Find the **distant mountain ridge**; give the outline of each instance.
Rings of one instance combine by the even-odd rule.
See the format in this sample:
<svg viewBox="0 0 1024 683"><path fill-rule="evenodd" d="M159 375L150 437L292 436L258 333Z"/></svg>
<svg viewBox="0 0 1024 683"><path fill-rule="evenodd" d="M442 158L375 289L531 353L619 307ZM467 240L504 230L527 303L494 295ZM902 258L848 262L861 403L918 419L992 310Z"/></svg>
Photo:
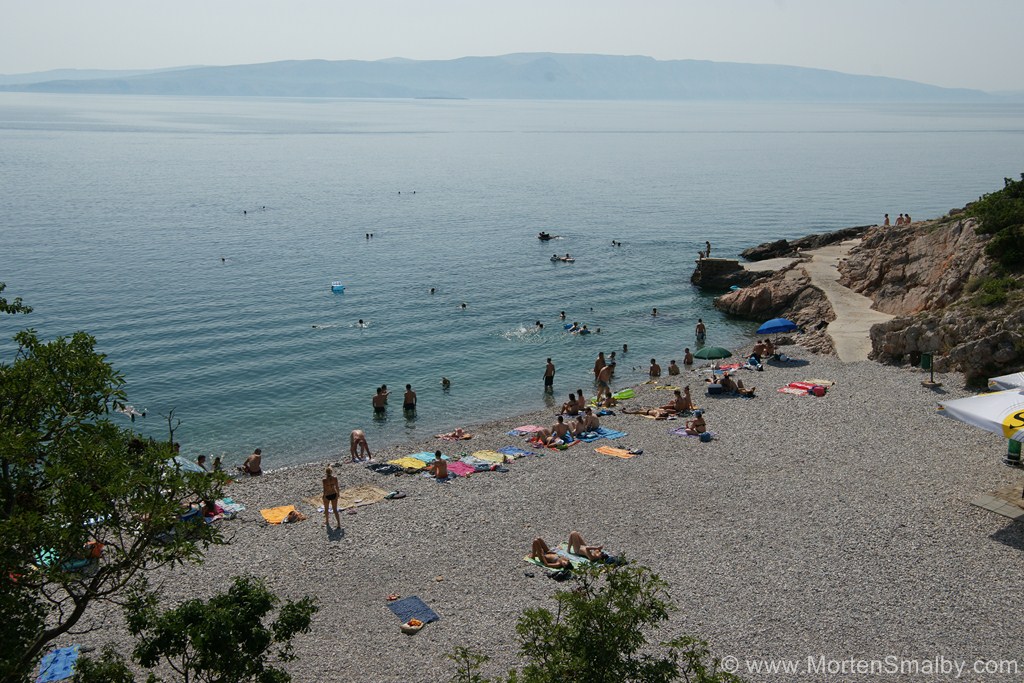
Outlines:
<svg viewBox="0 0 1024 683"><path fill-rule="evenodd" d="M979 90L943 88L900 79L856 75L801 67L686 60L659 61L650 57L543 53L521 53L500 56L428 61L393 59L374 61L297 60L245 65L192 67L137 73L119 73L93 78L47 78L34 82L10 82L25 76L0 77L0 90L27 92L199 96L524 99L609 100L697 100L844 102L968 102L998 99Z"/></svg>

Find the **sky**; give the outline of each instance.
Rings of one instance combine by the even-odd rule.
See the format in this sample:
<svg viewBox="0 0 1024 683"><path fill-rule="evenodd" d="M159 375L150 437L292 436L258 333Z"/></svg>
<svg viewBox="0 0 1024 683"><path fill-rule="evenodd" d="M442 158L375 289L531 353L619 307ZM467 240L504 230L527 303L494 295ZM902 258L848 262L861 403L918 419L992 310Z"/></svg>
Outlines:
<svg viewBox="0 0 1024 683"><path fill-rule="evenodd" d="M940 86L998 90L1024 90L1024 68L1020 67L1024 4L1023 0L89 0L0 0L0 73L13 74L61 68L140 69L193 65L245 64L292 59L446 59L525 52L589 53L650 56L660 60L685 59L791 65L906 79Z"/></svg>

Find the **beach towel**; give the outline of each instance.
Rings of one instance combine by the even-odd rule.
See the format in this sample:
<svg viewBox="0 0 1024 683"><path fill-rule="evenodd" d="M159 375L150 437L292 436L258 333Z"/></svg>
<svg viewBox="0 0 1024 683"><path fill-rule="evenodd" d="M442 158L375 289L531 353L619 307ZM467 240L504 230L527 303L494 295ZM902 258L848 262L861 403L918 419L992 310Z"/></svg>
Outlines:
<svg viewBox="0 0 1024 683"><path fill-rule="evenodd" d="M804 382L814 385L818 385L828 387L826 388L831 388L835 383L834 381L822 379L815 378L813 379L804 380Z"/></svg>
<svg viewBox="0 0 1024 683"><path fill-rule="evenodd" d="M506 455L493 450L480 450L472 453L472 457L487 462L501 464L505 462Z"/></svg>
<svg viewBox="0 0 1024 683"><path fill-rule="evenodd" d="M410 455L409 457L417 459L427 464L435 460L435 456L434 452L419 452ZM441 459L446 461L450 458L448 456L442 454Z"/></svg>
<svg viewBox="0 0 1024 683"><path fill-rule="evenodd" d="M507 435L514 436L522 436L539 432L544 430L546 428L536 425L524 425L509 431Z"/></svg>
<svg viewBox="0 0 1024 683"><path fill-rule="evenodd" d="M416 458L407 456L405 457L387 461L390 464L403 469L404 470L418 471L423 469L427 466L425 462Z"/></svg>
<svg viewBox="0 0 1024 683"><path fill-rule="evenodd" d="M443 440L450 441L467 440L473 438L473 434L465 433L460 437L450 433L448 434L439 434L435 435L435 437Z"/></svg>
<svg viewBox="0 0 1024 683"><path fill-rule="evenodd" d="M594 431L589 432L584 432L577 436L578 440L586 442L592 442L602 438L600 434Z"/></svg>
<svg viewBox="0 0 1024 683"><path fill-rule="evenodd" d="M654 387L654 390L671 390L673 391L679 389L680 387L673 385L659 385Z"/></svg>
<svg viewBox="0 0 1024 683"><path fill-rule="evenodd" d="M465 477L469 474L476 472L476 466L460 461L456 461L448 464L448 468L449 472L459 476Z"/></svg>
<svg viewBox="0 0 1024 683"><path fill-rule="evenodd" d="M295 505L287 505L273 508L265 509L260 510L260 513L267 522L271 524L281 524L287 517L289 513L296 510Z"/></svg>
<svg viewBox="0 0 1024 683"><path fill-rule="evenodd" d="M640 455L640 453L636 453L626 449L606 446L602 446L595 449L595 452L623 459L628 459Z"/></svg>
<svg viewBox="0 0 1024 683"><path fill-rule="evenodd" d="M244 505L237 503L230 497L221 499L215 501L216 504L221 507L225 516L232 517L236 515L240 512L246 509Z"/></svg>
<svg viewBox="0 0 1024 683"><path fill-rule="evenodd" d="M498 449L499 453L516 458L527 456L533 456L537 453L525 450L512 446L507 446L502 448Z"/></svg>
<svg viewBox="0 0 1024 683"><path fill-rule="evenodd" d="M687 433L685 427L681 427L677 428L668 430L669 433L676 436L690 437L699 438L700 434L691 434ZM710 434L712 438L717 438L717 433L712 431L708 431L704 433Z"/></svg>
<svg viewBox="0 0 1024 683"><path fill-rule="evenodd" d="M429 607L418 596L411 596L393 602L387 603L387 607L404 623L414 618L419 620L426 624L439 620L440 616Z"/></svg>
<svg viewBox="0 0 1024 683"><path fill-rule="evenodd" d="M790 386L786 386L778 389L777 391L780 393L784 393L796 395L801 395L805 396L808 395L807 390L803 389L795 388Z"/></svg>
<svg viewBox="0 0 1024 683"><path fill-rule="evenodd" d="M74 675L74 669L79 653L79 645L56 649L44 655L40 664L40 672L36 679L36 683L44 683L63 680L70 678Z"/></svg>
<svg viewBox="0 0 1024 683"><path fill-rule="evenodd" d="M596 413L596 415L601 416L614 416L615 412L609 409L602 409Z"/></svg>
<svg viewBox="0 0 1024 683"><path fill-rule="evenodd" d="M386 475L391 475L403 471L402 468L391 464L383 463L371 463L366 465L366 468L379 474Z"/></svg>
<svg viewBox="0 0 1024 683"><path fill-rule="evenodd" d="M627 433L622 431L612 429L604 426L600 426L595 430L597 434L606 439L618 439L628 435Z"/></svg>
<svg viewBox="0 0 1024 683"><path fill-rule="evenodd" d="M635 397L635 392L632 388L628 388L613 394L613 398L617 400L622 400L631 399Z"/></svg>

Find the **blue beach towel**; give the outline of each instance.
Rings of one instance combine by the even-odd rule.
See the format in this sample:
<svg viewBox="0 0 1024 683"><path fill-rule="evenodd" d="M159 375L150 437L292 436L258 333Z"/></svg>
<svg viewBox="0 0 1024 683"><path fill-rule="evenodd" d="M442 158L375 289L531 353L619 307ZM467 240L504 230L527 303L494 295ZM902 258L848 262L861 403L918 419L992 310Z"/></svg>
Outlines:
<svg viewBox="0 0 1024 683"><path fill-rule="evenodd" d="M497 452L514 457L531 456L536 455L534 452L525 450L512 446L507 446L499 449Z"/></svg>
<svg viewBox="0 0 1024 683"><path fill-rule="evenodd" d="M435 454L432 452L418 452L420 453L415 453L408 456L419 460L423 462L428 464L435 459ZM449 460L449 457L445 455L441 455L442 460Z"/></svg>
<svg viewBox="0 0 1024 683"><path fill-rule="evenodd" d="M47 653L43 658L40 664L40 672L35 683L44 683L63 680L70 678L74 675L74 667L79 654L79 646L74 646L62 648Z"/></svg>
<svg viewBox="0 0 1024 683"><path fill-rule="evenodd" d="M429 607L418 596L412 596L393 602L387 604L387 606L404 624L413 618L419 619L425 624L440 620L440 616Z"/></svg>
<svg viewBox="0 0 1024 683"><path fill-rule="evenodd" d="M628 433L601 426L595 432L603 438L612 439L616 439L624 437L628 435Z"/></svg>

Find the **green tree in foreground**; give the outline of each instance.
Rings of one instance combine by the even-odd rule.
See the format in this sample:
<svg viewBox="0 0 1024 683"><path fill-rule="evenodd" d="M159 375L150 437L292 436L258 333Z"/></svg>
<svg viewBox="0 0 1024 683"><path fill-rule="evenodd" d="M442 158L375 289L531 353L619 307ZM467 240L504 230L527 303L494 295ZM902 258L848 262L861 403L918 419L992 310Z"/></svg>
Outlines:
<svg viewBox="0 0 1024 683"><path fill-rule="evenodd" d="M278 611L277 617L269 626L263 622L280 601L261 580L249 577L238 577L227 593L216 595L207 602L191 600L163 613L157 612L157 602L151 593L139 592L130 599L125 609L129 629L138 640L132 659L149 670L164 664L177 674L173 680L187 683L288 683L292 676L270 663L292 661L294 657L291 641L296 634L309 632L313 614L317 611L314 598L306 597L296 602L288 601ZM75 678L76 683L132 683L134 679L123 659L111 649L107 649L98 660L80 659ZM147 678L148 683L155 683L162 680L152 673Z"/></svg>
<svg viewBox="0 0 1024 683"><path fill-rule="evenodd" d="M980 234L989 234L993 235L986 247L986 253L992 258L1006 268L1013 270L1019 269L1024 263L1024 173L1020 180L1004 179L1004 189L987 194L967 206L967 213L977 218L980 224L976 231Z"/></svg>
<svg viewBox="0 0 1024 683"><path fill-rule="evenodd" d="M144 442L110 421L109 412L124 404L123 379L95 349L95 339L82 332L43 343L30 328L16 334L17 350L11 363L0 361L0 549L0 683L19 683L30 678L47 645L75 629L91 604L115 600L141 579L144 570L200 558L202 549L220 539L214 526L181 519L183 504L219 496L219 479L179 471L169 465L170 446ZM29 312L19 300L0 299L0 313Z"/></svg>
<svg viewBox="0 0 1024 683"><path fill-rule="evenodd" d="M692 638L680 638L662 644L659 650L649 645L645 632L666 621L673 607L669 601L666 583L644 566L623 565L618 567L604 566L575 570L572 589L556 592L557 611L553 612L545 608L532 608L524 611L516 627L526 665L519 671L511 671L506 679L510 683L611 683L633 682L656 683L683 680L693 683L726 683L742 681L738 677L718 669L719 661L711 656L706 643ZM455 683L487 683L479 671L488 658L464 648L457 648L452 658L456 664Z"/></svg>

